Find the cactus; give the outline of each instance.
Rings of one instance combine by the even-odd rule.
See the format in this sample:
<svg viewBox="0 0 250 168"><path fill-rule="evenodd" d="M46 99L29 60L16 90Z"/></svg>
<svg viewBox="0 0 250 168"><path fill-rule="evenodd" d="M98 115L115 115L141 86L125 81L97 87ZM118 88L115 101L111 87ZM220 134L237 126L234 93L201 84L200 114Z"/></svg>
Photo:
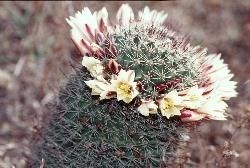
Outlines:
<svg viewBox="0 0 250 168"><path fill-rule="evenodd" d="M141 81L144 85L144 90L143 97L152 96L152 91L154 93L156 84L172 80L177 78L184 82L178 83L178 87L182 89L194 85L195 81L197 81L201 78L199 63L195 56L203 53L204 51L197 52L197 50L192 50L188 48L185 50L187 39L178 35L173 34L171 30L155 27L157 26L140 25L136 24L131 26L128 30L122 30L113 36L117 45L119 56L117 59L117 62L127 69L131 69L135 70L136 75L135 79ZM178 50L175 50L169 46L170 42L178 48Z"/></svg>
<svg viewBox="0 0 250 168"><path fill-rule="evenodd" d="M139 13L139 19L135 21L132 9L127 5L122 5L117 14L117 25L113 26L108 23L107 11L105 8L93 14L87 8L66 20L71 27L72 39L83 56L82 62L83 66L72 75L65 86L59 93L59 100L54 106L52 115L44 129L42 140L34 145L32 166L37 166L40 160L44 159L46 167L150 167L165 167L177 148L187 129L182 122L195 121L205 119L226 120L225 112L227 105L224 101L237 95L235 88L236 82L230 80L233 76L218 55L207 55L206 50L198 46L193 48L186 37L167 28L162 25L166 15L162 12L150 11L147 7Z"/></svg>
<svg viewBox="0 0 250 168"><path fill-rule="evenodd" d="M136 112L136 109L133 104L128 104L114 100L108 100L98 101L97 97L91 97L90 90L83 81L91 78L87 70L83 68L72 75L64 88L60 91L58 104L48 125L45 129L45 136L39 146L36 145L36 150L34 149L33 157L37 156L33 161L32 166L37 168L42 158L44 159L46 168L63 167L71 168L76 167L158 167L166 165L169 158L174 153L181 136L185 131L178 118L173 118L169 120L158 115L153 115L149 117L143 116Z"/></svg>

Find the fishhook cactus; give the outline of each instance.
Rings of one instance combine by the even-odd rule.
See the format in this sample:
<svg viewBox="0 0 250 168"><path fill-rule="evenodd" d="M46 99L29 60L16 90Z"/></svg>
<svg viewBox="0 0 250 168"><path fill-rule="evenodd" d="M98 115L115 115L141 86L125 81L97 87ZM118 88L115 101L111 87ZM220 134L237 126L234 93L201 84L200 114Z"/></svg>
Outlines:
<svg viewBox="0 0 250 168"><path fill-rule="evenodd" d="M233 76L219 54L207 54L207 50L199 46L191 46L186 37L164 26L167 14L162 11L150 10L147 6L136 15L128 4L123 4L117 12L116 21L110 21L106 7L93 13L87 8L66 19L71 28L71 37L82 56L82 68L69 78L68 84L60 92L56 111L46 128L45 137L38 151L39 159L44 158L46 167L154 167L164 167L174 152L184 133L185 127L184 122L208 120L226 120L226 111L227 105L224 101L236 96L236 82L230 80Z"/></svg>

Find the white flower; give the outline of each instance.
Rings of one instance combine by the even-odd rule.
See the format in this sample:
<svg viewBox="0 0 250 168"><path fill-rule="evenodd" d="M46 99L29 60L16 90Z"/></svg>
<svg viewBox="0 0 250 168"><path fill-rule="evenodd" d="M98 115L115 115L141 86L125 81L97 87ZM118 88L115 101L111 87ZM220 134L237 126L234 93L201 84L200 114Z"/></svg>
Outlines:
<svg viewBox="0 0 250 168"><path fill-rule="evenodd" d="M188 90L186 95L184 97L183 106L188 107L186 108L196 109L202 106L202 105L205 101L205 97L201 94L203 94L203 89L199 89L198 86L194 86L192 87Z"/></svg>
<svg viewBox="0 0 250 168"><path fill-rule="evenodd" d="M227 105L224 101L217 97L213 97L209 98L199 109L196 110L203 113L204 114L206 114L207 118L215 120L226 120L225 111L228 106Z"/></svg>
<svg viewBox="0 0 250 168"><path fill-rule="evenodd" d="M190 110L187 110L183 111L181 117L182 121L195 121L200 120L204 118L216 120L226 120L225 109L228 107L226 103L218 97L213 97L209 98L203 103L201 107L200 107L194 111Z"/></svg>
<svg viewBox="0 0 250 168"><path fill-rule="evenodd" d="M206 99L206 102L200 107L196 110L206 115L207 118L215 120L226 120L226 117L225 112L227 107L228 107L224 100L228 100L229 98L237 96L236 87L237 82L230 80L233 76L228 68L228 65L224 63L222 59L220 54L211 54L206 57L204 62L203 65L204 76L207 76L209 80L209 84L205 85L205 90L209 92L203 95Z"/></svg>
<svg viewBox="0 0 250 168"><path fill-rule="evenodd" d="M98 56L102 57L105 52L101 46L104 42L107 37L107 34L111 34L115 31L121 28L128 28L131 23L147 24L151 24L157 26L161 25L167 17L167 14L163 12L164 11L159 12L155 10L150 10L147 6L141 11L138 12L138 16L135 15L131 7L127 4L122 4L117 12L116 17L116 21L113 25L109 22L109 18L107 10L105 7L98 11L93 13L86 7L81 11L75 12L77 13L73 16L68 17L70 18L66 18L67 23L71 26L71 37L73 41L82 54L85 55L89 53L93 54L97 54Z"/></svg>
<svg viewBox="0 0 250 168"><path fill-rule="evenodd" d="M231 81L231 79L233 76L228 68L228 65L224 63L222 59L220 57L222 56L219 54L211 54L206 57L204 62L205 72L204 72L207 77L208 75L209 81L210 79L211 84L207 86L210 90L213 90L213 95L216 96L217 96L225 100L227 100L232 97L236 97L237 96L236 87L237 82L233 81ZM206 67L210 67L211 68L206 68Z"/></svg>
<svg viewBox="0 0 250 168"><path fill-rule="evenodd" d="M200 46L192 47L185 39L177 49L174 41L176 32L164 27L163 24L168 15L162 11L151 10L147 7L140 11L135 15L131 7L127 4L123 4L119 9L116 16L116 22L110 25L107 9L103 8L97 12L91 13L88 8L84 8L81 12L77 12L74 17L70 16L66 21L71 27L71 36L73 41L83 55L82 65L86 67L91 74L96 79L84 82L92 89L92 95L100 95L101 99L111 98L116 95L118 100L121 100L127 103L131 102L139 93L138 85L135 81L135 72L132 70L126 71L121 69L123 64L120 65L117 45L115 45L117 35L124 35L131 30L136 30L136 32L132 32L131 35L137 35L137 30L146 31L145 35L149 42L154 42L154 46L160 50L167 51L178 56L190 57L190 62L187 67L194 67L194 73L197 72L199 79L202 78L200 82L197 80L197 85L178 93L175 89L163 97L159 102L159 107L163 116L169 117L180 114L183 121L196 121L204 118L208 119L223 120L227 118L225 112L227 105L224 101L237 95L236 88L236 82L231 81L232 75L227 65L223 61L218 54L207 55L206 49L201 50ZM153 100L142 100L142 104L137 108L141 114L146 116L157 113L157 106ZM159 36L162 32L167 38L164 43ZM101 60L105 58L105 73ZM112 79L108 82L104 79L110 79L110 74L113 74ZM144 63L138 59L138 62ZM196 81L196 78L192 80L190 81ZM183 94L185 96L178 96Z"/></svg>
<svg viewBox="0 0 250 168"><path fill-rule="evenodd" d="M100 100L105 99L109 99L114 97L116 95L111 93L113 92L110 91L110 84L107 82L105 82L97 80L88 80L90 81L85 81L86 85L90 87L92 90L91 96L92 95L100 95Z"/></svg>
<svg viewBox="0 0 250 168"><path fill-rule="evenodd" d="M143 100L142 98L141 102L142 100L142 104L138 107L138 111L143 115L145 116L149 116L149 114L155 114L157 113L157 109L158 107L153 100Z"/></svg>
<svg viewBox="0 0 250 168"><path fill-rule="evenodd" d="M181 106L183 99L182 101L182 97L179 96L177 91L175 90L174 90L170 92L163 97L159 102L160 109L163 116L167 116L165 117L169 118L175 115L181 115L180 110L184 108Z"/></svg>
<svg viewBox="0 0 250 168"><path fill-rule="evenodd" d="M103 76L103 71L104 67L102 66L101 61L93 57L90 57L84 56L82 60L82 65L87 68L87 69L91 74L94 77Z"/></svg>
<svg viewBox="0 0 250 168"><path fill-rule="evenodd" d="M71 26L71 37L73 41L79 50L81 51L82 55L85 55L86 53L95 52L100 49L102 49L96 43L96 35L97 33L100 40L100 41L104 41L104 34L112 28L109 26L108 17L108 13L106 8L103 8L99 11L92 14L89 9L85 7L82 11L82 12L78 11L73 18L71 15L68 20L68 18L66 18L67 23Z"/></svg>
<svg viewBox="0 0 250 168"><path fill-rule="evenodd" d="M149 7L146 6L144 9L144 10L138 12L139 20L145 23L151 24L156 25L154 26L160 25L164 22L167 17L167 14L163 11L159 12L155 10L150 11Z"/></svg>
<svg viewBox="0 0 250 168"><path fill-rule="evenodd" d="M122 69L121 69L117 76L115 77L116 78L111 80L111 90L116 92L117 94L117 98L118 100L122 100L127 103L131 102L139 93L136 88L137 82L134 82L135 74L136 73L132 70L126 71Z"/></svg>
<svg viewBox="0 0 250 168"><path fill-rule="evenodd" d="M130 22L134 21L134 14L132 8L127 4L122 4L118 11L116 16L117 22L118 23L122 26L127 27L129 26Z"/></svg>

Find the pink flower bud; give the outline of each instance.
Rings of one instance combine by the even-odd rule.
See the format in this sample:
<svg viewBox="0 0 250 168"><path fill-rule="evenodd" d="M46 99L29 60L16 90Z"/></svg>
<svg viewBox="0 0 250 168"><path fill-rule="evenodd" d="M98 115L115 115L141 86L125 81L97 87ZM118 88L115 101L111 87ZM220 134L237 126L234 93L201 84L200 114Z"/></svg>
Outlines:
<svg viewBox="0 0 250 168"><path fill-rule="evenodd" d="M114 59L110 59L108 65L109 71L114 74L115 74L119 73L121 69L121 65L117 63Z"/></svg>
<svg viewBox="0 0 250 168"><path fill-rule="evenodd" d="M188 110L187 109L181 112L181 116L180 116L182 121L185 122L189 122L196 121L200 120L205 117L205 115L194 111Z"/></svg>

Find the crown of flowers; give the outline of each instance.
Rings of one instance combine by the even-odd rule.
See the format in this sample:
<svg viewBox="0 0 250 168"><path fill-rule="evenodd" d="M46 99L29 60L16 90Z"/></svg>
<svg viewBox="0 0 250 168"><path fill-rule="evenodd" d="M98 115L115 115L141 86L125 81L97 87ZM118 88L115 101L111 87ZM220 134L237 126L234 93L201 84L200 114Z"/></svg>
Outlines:
<svg viewBox="0 0 250 168"><path fill-rule="evenodd" d="M88 8L84 8L81 12L77 12L74 17L70 17L66 20L71 27L71 36L73 41L83 56L82 64L90 73L94 80L84 81L92 90L92 95L98 95L101 100L115 98L126 103L135 103L138 107L138 112L145 116L157 114L160 112L162 116L169 118L173 116L179 116L182 121L195 121L203 119L225 120L227 104L224 101L237 95L236 89L236 82L230 80L233 76L227 66L220 57L220 54L207 54L207 50L198 46L192 47L185 36L180 35L164 26L164 22L168 15L162 11L151 10L147 7L138 12L138 16L136 18L131 7L127 4L123 4L119 9L117 13L115 23L109 20L107 9L103 8L99 11L92 14ZM135 99L140 101L132 101Z"/></svg>

